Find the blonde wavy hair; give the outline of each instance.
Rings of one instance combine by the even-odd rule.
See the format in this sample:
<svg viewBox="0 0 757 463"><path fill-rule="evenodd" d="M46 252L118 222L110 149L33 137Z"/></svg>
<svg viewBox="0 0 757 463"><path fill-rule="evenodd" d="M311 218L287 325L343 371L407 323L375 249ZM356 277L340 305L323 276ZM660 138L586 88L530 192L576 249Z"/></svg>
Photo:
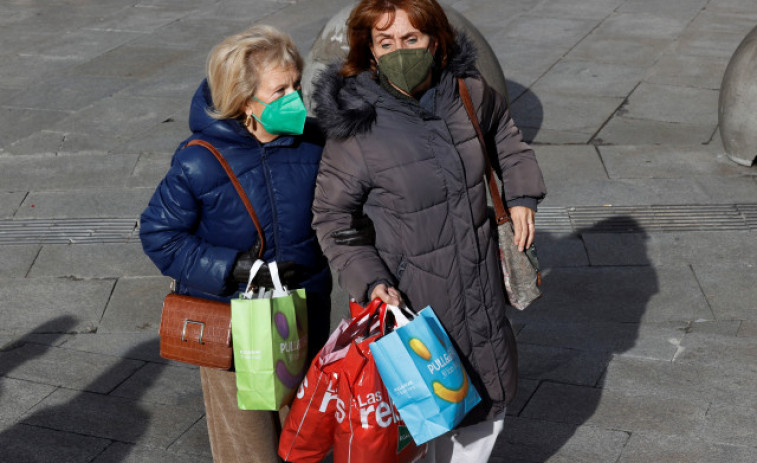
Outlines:
<svg viewBox="0 0 757 463"><path fill-rule="evenodd" d="M303 67L303 60L290 36L271 26L257 25L241 33L230 36L211 50L207 60L207 79L214 108L209 111L210 116L218 119L239 118L244 114L244 106L257 90L261 73L269 66L288 68L296 68L301 74Z"/></svg>

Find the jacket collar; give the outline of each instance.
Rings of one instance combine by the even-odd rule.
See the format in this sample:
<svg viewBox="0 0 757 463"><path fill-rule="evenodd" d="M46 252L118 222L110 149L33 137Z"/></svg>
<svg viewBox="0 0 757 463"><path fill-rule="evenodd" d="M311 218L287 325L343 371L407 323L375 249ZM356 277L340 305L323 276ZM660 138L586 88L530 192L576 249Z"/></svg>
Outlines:
<svg viewBox="0 0 757 463"><path fill-rule="evenodd" d="M402 107L403 103L393 97L374 80L370 72L366 71L354 77L345 77L340 74L341 62L334 62L320 76L314 87L313 100L316 104L315 111L319 123L329 138L345 138L369 131L376 118L376 107L392 103L396 107ZM479 73L475 66L477 52L473 44L464 33L459 32L447 66L442 72L442 81L445 73L455 78L479 76Z"/></svg>

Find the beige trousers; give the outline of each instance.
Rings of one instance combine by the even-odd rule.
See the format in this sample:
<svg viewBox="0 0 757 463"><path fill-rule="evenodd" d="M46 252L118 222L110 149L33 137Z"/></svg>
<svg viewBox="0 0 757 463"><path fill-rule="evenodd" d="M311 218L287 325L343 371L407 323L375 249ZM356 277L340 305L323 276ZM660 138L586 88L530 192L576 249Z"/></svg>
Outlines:
<svg viewBox="0 0 757 463"><path fill-rule="evenodd" d="M214 463L273 463L282 461L277 456L278 439L283 419L288 408L282 409L283 412L239 410L237 404L237 395L235 373L233 372L201 367L200 371L209 437Z"/></svg>

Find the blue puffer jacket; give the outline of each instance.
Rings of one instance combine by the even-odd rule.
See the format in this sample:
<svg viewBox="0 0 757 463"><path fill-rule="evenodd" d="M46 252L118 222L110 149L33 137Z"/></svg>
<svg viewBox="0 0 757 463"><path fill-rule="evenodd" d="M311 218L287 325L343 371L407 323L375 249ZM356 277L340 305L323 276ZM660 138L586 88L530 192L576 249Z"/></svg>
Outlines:
<svg viewBox="0 0 757 463"><path fill-rule="evenodd" d="M310 120L302 137L282 136L267 144L261 144L236 120L217 120L207 114L211 99L207 82L203 82L192 99L189 123L193 135L179 145L168 172L157 188L141 218L140 236L144 250L163 274L176 279L176 293L227 301L243 287L229 281L238 252L251 248L259 239L251 219L224 170L208 150L199 146L184 147L189 141L198 138L213 144L229 163L247 194L263 228L265 236L265 261L292 261L305 268L307 277L301 284L308 292L309 308L318 310L328 320L331 275L311 227L314 187L323 145L322 134Z"/></svg>

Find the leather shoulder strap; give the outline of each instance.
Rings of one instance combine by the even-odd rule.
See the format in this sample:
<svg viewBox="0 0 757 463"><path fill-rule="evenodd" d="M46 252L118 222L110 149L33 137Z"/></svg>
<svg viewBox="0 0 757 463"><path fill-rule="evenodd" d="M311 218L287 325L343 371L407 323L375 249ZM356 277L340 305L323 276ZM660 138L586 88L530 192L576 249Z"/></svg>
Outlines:
<svg viewBox="0 0 757 463"><path fill-rule="evenodd" d="M463 78L458 78L458 86L461 99L468 115L476 131L481 148L485 163L485 174L496 216L497 224L500 225L510 220L506 209L504 206L489 158L487 151L485 139L479 124L467 86Z"/></svg>
<svg viewBox="0 0 757 463"><path fill-rule="evenodd" d="M211 144L203 140L196 139L189 142L186 146L198 145L207 149L211 152L221 165L231 181L232 184L248 212L256 228L260 242L260 248L257 257L262 258L265 248L265 241L263 232L257 216L245 192L236 176L228 163L218 150Z"/></svg>

